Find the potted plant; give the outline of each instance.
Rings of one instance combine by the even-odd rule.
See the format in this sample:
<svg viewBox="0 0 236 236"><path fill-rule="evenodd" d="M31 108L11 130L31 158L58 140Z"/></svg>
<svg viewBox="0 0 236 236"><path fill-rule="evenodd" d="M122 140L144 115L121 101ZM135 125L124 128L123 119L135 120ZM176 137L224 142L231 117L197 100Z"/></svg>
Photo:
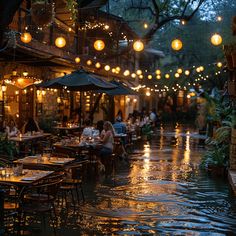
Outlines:
<svg viewBox="0 0 236 236"><path fill-rule="evenodd" d="M10 158L9 159L9 160L13 160L16 155L17 155L18 151L14 142L10 141L5 133L0 133L0 156L1 154Z"/></svg>

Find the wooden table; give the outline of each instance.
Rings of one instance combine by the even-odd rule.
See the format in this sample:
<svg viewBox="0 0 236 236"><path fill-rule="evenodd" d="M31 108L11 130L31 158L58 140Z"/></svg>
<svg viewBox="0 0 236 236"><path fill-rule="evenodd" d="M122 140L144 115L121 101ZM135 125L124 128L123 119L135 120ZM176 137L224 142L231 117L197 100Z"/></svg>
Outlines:
<svg viewBox="0 0 236 236"><path fill-rule="evenodd" d="M52 128L55 128L53 129L64 130L73 130L80 129L80 126L56 126Z"/></svg>
<svg viewBox="0 0 236 236"><path fill-rule="evenodd" d="M46 156L39 157L35 156L27 156L27 157L14 161L15 164L23 164L23 166L31 169L32 168L41 168L45 167L48 169L53 169L58 168L62 169L63 168L67 165L75 160L75 158L62 158L54 156L50 157Z"/></svg>
<svg viewBox="0 0 236 236"><path fill-rule="evenodd" d="M27 151L27 146L28 146L31 151L30 154L36 153L41 145L33 145L40 140L46 139L47 138L51 136L51 134L49 133L35 133L37 134L32 134L28 135L26 134L15 137L8 138L10 139L8 140L15 142L19 145L19 151L23 156L24 154L24 153L28 152L28 156L29 155L29 151Z"/></svg>
<svg viewBox="0 0 236 236"><path fill-rule="evenodd" d="M34 141L34 140L47 138L48 137L52 135L49 133L40 133L40 134L24 135L19 136L15 137L10 137L9 140L11 141L20 142L18 143L25 142Z"/></svg>
<svg viewBox="0 0 236 236"><path fill-rule="evenodd" d="M18 176L14 176L12 173L9 177L3 176L1 174L0 179L0 185L5 183L8 184L12 184L22 186L27 186L31 185L36 182L46 177L54 172L54 171L35 170L24 169L23 170L23 174Z"/></svg>

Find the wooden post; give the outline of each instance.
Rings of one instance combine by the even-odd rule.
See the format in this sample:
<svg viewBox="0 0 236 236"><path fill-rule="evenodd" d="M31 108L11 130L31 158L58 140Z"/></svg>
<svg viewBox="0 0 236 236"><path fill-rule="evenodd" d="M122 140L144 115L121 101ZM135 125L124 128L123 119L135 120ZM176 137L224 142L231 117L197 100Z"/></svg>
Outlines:
<svg viewBox="0 0 236 236"><path fill-rule="evenodd" d="M3 235L4 235L4 191L2 190L0 190L0 236Z"/></svg>

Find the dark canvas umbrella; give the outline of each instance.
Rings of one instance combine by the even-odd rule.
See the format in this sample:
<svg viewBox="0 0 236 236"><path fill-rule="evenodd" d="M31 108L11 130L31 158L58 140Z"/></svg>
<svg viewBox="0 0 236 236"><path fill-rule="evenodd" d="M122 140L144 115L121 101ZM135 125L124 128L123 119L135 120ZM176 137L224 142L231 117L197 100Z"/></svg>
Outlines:
<svg viewBox="0 0 236 236"><path fill-rule="evenodd" d="M55 88L65 88L65 86L68 90L75 91L86 91L102 89L105 90L113 89L117 87L116 85L105 81L102 79L96 76L96 77L92 74L82 69L75 71L70 74L57 78L38 84L38 87Z"/></svg>
<svg viewBox="0 0 236 236"><path fill-rule="evenodd" d="M118 95L138 95L138 93L133 90L126 85L124 83L115 81L111 81L110 83L111 83L117 86L117 87L111 90L106 90L102 89L95 91L98 93L107 93L105 94L113 96Z"/></svg>

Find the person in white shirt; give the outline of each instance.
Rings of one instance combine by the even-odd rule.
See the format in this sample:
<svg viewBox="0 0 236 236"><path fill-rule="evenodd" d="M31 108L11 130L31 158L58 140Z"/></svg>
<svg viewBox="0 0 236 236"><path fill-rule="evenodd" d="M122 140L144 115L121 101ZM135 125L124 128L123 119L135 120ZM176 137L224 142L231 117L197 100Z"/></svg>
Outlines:
<svg viewBox="0 0 236 236"><path fill-rule="evenodd" d="M8 137L14 137L18 135L19 134L19 130L17 128L15 123L13 119L10 119L6 127L5 132L6 132Z"/></svg>

